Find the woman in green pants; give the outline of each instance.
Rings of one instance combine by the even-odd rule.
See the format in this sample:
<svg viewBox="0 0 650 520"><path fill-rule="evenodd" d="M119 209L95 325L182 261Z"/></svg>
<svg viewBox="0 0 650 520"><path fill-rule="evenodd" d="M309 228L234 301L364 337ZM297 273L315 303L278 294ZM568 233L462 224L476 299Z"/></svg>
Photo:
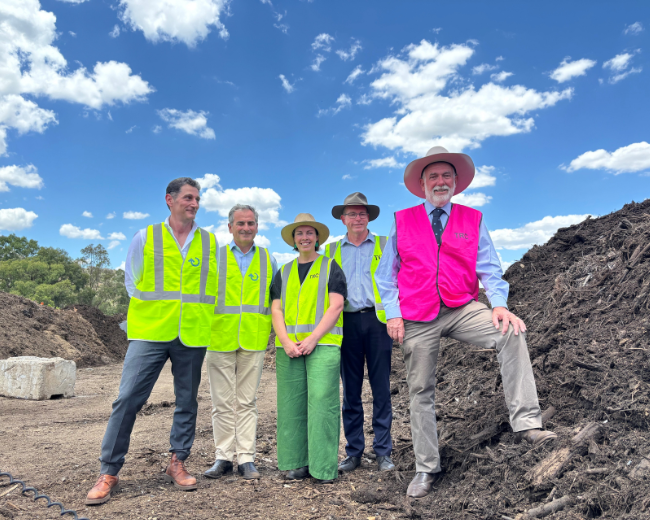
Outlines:
<svg viewBox="0 0 650 520"><path fill-rule="evenodd" d="M300 254L298 258L284 265L275 276L271 290L273 327L276 333L276 361L278 417L277 432L278 464L280 470L289 470L287 479L303 479L310 475L320 483L331 483L337 476L338 453L340 430L340 397L339 393L340 351L343 329L342 311L347 293L345 275L336 262L318 254L319 247L328 239L329 229L307 213L300 213L293 223L283 228L281 237Z"/></svg>

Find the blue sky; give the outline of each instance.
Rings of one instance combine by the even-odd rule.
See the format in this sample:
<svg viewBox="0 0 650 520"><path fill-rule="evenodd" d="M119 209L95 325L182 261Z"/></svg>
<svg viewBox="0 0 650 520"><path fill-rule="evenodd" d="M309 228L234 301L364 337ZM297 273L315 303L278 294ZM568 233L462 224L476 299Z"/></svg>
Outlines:
<svg viewBox="0 0 650 520"><path fill-rule="evenodd" d="M644 2L579 4L548 2L541 6L523 3L299 0L90 0L79 2L52 0L3 0L0 9L0 233L14 232L69 251L75 257L88 242L109 246L114 268L124 260L130 239L137 229L167 217L163 189L172 178L186 176L203 179L203 205L197 221L215 231L222 244L228 237L224 219L232 203L252 203L261 210L260 242L286 261L290 250L280 238L280 228L301 212L309 212L328 226L335 237L345 229L329 212L351 192L361 191L383 211L370 230L387 235L394 211L419 203L402 185L404 166L435 145L470 154L479 170L474 184L456 200L482 210L505 266L517 259L534 243L543 243L560 227L578 222L588 214L602 215L648 197L650 185L648 66L650 7Z"/></svg>

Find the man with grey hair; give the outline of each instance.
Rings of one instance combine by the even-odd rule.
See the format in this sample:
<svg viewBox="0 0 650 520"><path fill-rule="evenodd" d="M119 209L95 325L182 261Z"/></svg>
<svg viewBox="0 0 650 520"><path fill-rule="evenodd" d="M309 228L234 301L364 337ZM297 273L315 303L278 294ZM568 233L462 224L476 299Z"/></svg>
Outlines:
<svg viewBox="0 0 650 520"><path fill-rule="evenodd" d="M99 480L87 495L86 504L95 505L108 501L119 482L117 475L124 463L137 413L148 399L165 363L171 359L176 404L170 438L170 463L164 475L165 481L182 490L197 489L196 479L187 472L184 465L194 441L198 405L197 395L201 377L201 367L211 339L210 331L217 291L218 242L215 235L199 227L195 221L200 199L200 186L194 179L183 177L169 182L164 199L171 213L163 223L153 224L135 234L128 251L125 266L125 281L130 300L127 322L128 349L125 357L118 396L113 405L101 448L101 467Z"/></svg>
<svg viewBox="0 0 650 520"><path fill-rule="evenodd" d="M233 458L237 454L238 472L244 479L256 479L261 476L254 464L256 442L257 420L256 395L262 372L265 352L271 331L270 286L277 269L276 259L266 249L253 243L258 230L258 214L254 207L237 203L229 212L228 228L233 237L231 243L220 248L217 304L212 325L211 343L207 355L207 365L213 409L212 413L213 433L216 450L216 462L204 475L210 478L218 478L233 471Z"/></svg>

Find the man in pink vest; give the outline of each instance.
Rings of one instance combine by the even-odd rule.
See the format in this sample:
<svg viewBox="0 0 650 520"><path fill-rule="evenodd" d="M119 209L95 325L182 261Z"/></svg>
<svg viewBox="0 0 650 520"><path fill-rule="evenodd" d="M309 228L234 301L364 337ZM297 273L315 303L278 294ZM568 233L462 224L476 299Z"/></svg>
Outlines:
<svg viewBox="0 0 650 520"><path fill-rule="evenodd" d="M416 474L407 491L408 496L417 498L426 497L440 472L435 405L436 366L441 336L496 350L511 425L518 438L537 446L557 437L553 432L542 430L541 415L534 378L525 339L525 323L507 310L508 283L502 279L500 262L480 211L450 201L452 196L465 190L474 178L475 168L471 158L464 154L447 152L445 148L438 146L428 151L427 156L411 162L405 170L404 181L410 192L425 199L424 204L396 212L395 220L375 278L386 313L388 334L401 345L405 361L410 398L411 429L416 460ZM478 302L479 279L485 288L493 310Z"/></svg>

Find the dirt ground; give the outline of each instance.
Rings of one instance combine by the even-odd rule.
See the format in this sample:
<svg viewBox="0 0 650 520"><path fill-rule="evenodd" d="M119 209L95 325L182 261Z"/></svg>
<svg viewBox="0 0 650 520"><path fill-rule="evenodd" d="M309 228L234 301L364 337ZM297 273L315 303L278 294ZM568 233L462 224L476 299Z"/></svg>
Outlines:
<svg viewBox="0 0 650 520"><path fill-rule="evenodd" d="M561 230L544 246L533 248L504 274L511 285L509 305L528 325L527 339L546 426L560 436L554 443L536 448L516 443L509 426L496 352L444 339L438 366L436 403L443 473L433 493L421 500L406 499L405 491L415 469L410 430L408 387L401 352L394 347L391 380L395 473L379 474L371 457L372 427L366 419L367 451L360 469L328 486L317 486L309 479L296 483L286 482L276 468L274 351L268 350L259 398L258 465L264 477L256 484L232 477L217 481L200 478L197 492L183 493L163 484L162 473L166 464L173 395L168 369L136 423L130 455L122 473L123 491L107 504L93 509L83 507L83 499L97 476L99 447L120 377L120 364L79 369L76 398L43 402L0 399L0 469L9 471L94 520L101 518L251 518L376 519L410 518L507 520L541 517L540 507L552 508L552 519L650 519L650 201L629 204L617 212ZM82 354L82 331L103 344L90 322L79 316L48 318L44 309L0 298L0 324L15 327L0 337L0 357L48 352L50 343L38 343L49 326L65 333L66 320L87 324L65 340ZM206 380L201 386L197 439L187 467L197 476L214 462L209 397ZM13 491L0 498L0 515L18 518L53 518L56 514ZM366 384L364 401L368 418L373 401ZM10 488L0 481L0 495ZM21 352L20 341L32 337ZM340 459L344 456L344 441L341 437ZM42 335L27 337L31 329Z"/></svg>

